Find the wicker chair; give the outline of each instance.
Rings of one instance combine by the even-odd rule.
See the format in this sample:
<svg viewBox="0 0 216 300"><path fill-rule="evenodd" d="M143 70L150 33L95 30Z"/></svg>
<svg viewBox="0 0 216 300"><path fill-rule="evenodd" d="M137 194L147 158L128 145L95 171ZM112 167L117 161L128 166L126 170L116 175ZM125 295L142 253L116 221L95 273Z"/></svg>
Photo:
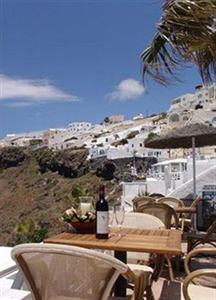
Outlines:
<svg viewBox="0 0 216 300"><path fill-rule="evenodd" d="M183 292L185 300L203 300L203 299L207 300L211 300L216 299L216 268L208 268L196 270L191 272L189 266L190 260L194 257L201 254L201 253L207 255L212 255L216 256L216 248L198 248L200 249L195 249L188 253L188 255L186 256L184 264L185 264L185 270L187 274L187 276L184 281L183 284ZM213 277L213 281L212 281L214 288L208 286L208 287L204 286L200 286L204 284L202 278L204 277L209 279L209 276ZM194 284L189 284L192 283Z"/></svg>
<svg viewBox="0 0 216 300"><path fill-rule="evenodd" d="M133 207L134 211L137 211L140 206L151 203L155 203L156 201L156 199L148 196L142 196L134 198L132 202L133 202Z"/></svg>
<svg viewBox="0 0 216 300"><path fill-rule="evenodd" d="M172 197L162 197L157 200L157 203L163 203L168 205L175 209L176 208L180 207L184 207L184 204L182 200ZM177 215L179 219L179 225L183 231L184 227L184 215L182 215L181 219L180 217L181 214L180 213L178 214Z"/></svg>
<svg viewBox="0 0 216 300"><path fill-rule="evenodd" d="M164 225L161 220L155 217L148 214L133 212L126 212L125 215L123 226L125 228L131 228L146 229L150 230L164 228ZM153 271L152 268L145 264L149 264L150 254L148 253L131 252L127 252L128 267L135 272L139 271L143 271L147 274L151 275ZM152 292L151 288L152 280L151 276L147 276L149 277L148 284L146 288L147 294L147 298L151 299ZM114 220L114 226L116 225Z"/></svg>
<svg viewBox="0 0 216 300"><path fill-rule="evenodd" d="M179 222L178 217L174 209L170 206L166 204L162 203L151 203L144 205L140 205L137 210L137 212L140 212L152 215L158 218L162 221L165 226L165 228L170 229L173 224L176 229L178 229L178 226ZM166 255L165 256L165 257L167 261L170 278L173 282L174 278L173 270L170 258Z"/></svg>
<svg viewBox="0 0 216 300"><path fill-rule="evenodd" d="M184 205L183 201L179 199L172 197L163 197L161 198L160 198L156 201L159 203L164 203L169 205L174 208L181 207L185 206Z"/></svg>
<svg viewBox="0 0 216 300"><path fill-rule="evenodd" d="M130 228L145 229L149 230L156 229L164 228L165 227L162 221L159 219L155 217L148 214L141 213L135 212L126 212L125 214L123 226L125 228ZM136 261L148 262L149 258L150 255L146 253L147 254L136 252L127 252L127 257L129 262L138 262ZM116 226L117 225L114 219L114 224L112 225Z"/></svg>
<svg viewBox="0 0 216 300"><path fill-rule="evenodd" d="M142 205L141 205L137 208L136 212L140 212L152 215L158 218L162 221L165 226L165 228L170 229L172 225L172 218L174 221L174 226L177 230L179 221L176 213L174 209L170 206L166 204L162 203L150 203Z"/></svg>
<svg viewBox="0 0 216 300"><path fill-rule="evenodd" d="M148 196L156 199L158 199L164 197L165 197L165 195L158 193L153 193Z"/></svg>
<svg viewBox="0 0 216 300"><path fill-rule="evenodd" d="M192 228L192 220L191 213L186 213L182 216L184 216L184 227L189 230ZM194 199L189 207L192 208L196 208L196 207L201 199L201 198L198 194Z"/></svg>
<svg viewBox="0 0 216 300"><path fill-rule="evenodd" d="M194 248L200 245L210 244L211 245L215 247L216 247L216 220L215 220L208 229L206 233L193 232L189 232L187 235L188 251L189 252Z"/></svg>
<svg viewBox="0 0 216 300"><path fill-rule="evenodd" d="M100 300L108 300L114 284L120 274L135 283L134 293L132 299L142 299L143 294L147 284L146 276L145 272L132 272L127 265L116 259L111 256L91 250L67 245L45 244L25 244L14 247L11 254L13 258L22 272L27 285L33 296L33 300L75 300L79 299Z"/></svg>

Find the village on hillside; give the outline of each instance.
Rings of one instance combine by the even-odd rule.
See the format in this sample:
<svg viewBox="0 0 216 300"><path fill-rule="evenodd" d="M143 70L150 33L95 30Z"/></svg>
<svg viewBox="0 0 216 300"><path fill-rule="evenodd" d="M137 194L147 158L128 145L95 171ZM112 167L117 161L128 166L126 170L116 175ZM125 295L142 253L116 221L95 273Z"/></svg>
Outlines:
<svg viewBox="0 0 216 300"><path fill-rule="evenodd" d="M70 122L66 128L51 128L47 130L32 132L13 134L7 134L4 138L0 140L0 147L8 147L12 146L19 147L32 147L32 149L36 149L44 147L55 150L63 150L73 148L86 148L89 152L88 159L93 159L101 157L107 157L107 159L114 159L128 157L156 157L158 161L173 158L183 158L191 155L191 149L187 150L183 149L174 150L164 149L165 150L145 148L144 141L149 135L165 133L167 130L193 123L200 123L216 127L216 84L208 86L197 85L193 94L185 94L178 97L171 101L171 105L168 111L149 116L145 116L141 113L135 116L130 120L125 120L123 115L115 115L106 117L101 124L93 124L89 122ZM204 156L211 157L216 155L216 147L205 147L198 150L200 156Z"/></svg>

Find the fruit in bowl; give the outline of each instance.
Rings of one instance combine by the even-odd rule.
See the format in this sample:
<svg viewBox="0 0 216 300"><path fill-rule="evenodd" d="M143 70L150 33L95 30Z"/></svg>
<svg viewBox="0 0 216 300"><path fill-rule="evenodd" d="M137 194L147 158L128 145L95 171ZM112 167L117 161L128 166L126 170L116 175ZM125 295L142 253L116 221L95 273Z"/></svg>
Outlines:
<svg viewBox="0 0 216 300"><path fill-rule="evenodd" d="M89 211L84 214L83 214L78 210L74 209L76 208L71 207L71 208L66 210L63 214L61 219L69 225L69 231L74 231L78 233L93 233L95 232L95 228L96 218L95 212L91 211ZM71 230L70 226L72 226L74 230Z"/></svg>

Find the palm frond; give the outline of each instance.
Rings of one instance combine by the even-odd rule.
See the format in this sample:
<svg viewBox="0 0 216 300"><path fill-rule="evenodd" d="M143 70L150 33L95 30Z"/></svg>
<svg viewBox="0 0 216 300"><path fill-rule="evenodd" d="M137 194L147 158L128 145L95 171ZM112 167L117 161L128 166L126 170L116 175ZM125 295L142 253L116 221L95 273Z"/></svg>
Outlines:
<svg viewBox="0 0 216 300"><path fill-rule="evenodd" d="M141 54L143 80L148 75L152 76L158 83L166 84L172 80L177 80L176 71L180 67L188 63L192 63L196 65L204 82L209 82L216 78L216 0L170 0L165 2L163 7L164 11L157 27L157 32L149 46Z"/></svg>

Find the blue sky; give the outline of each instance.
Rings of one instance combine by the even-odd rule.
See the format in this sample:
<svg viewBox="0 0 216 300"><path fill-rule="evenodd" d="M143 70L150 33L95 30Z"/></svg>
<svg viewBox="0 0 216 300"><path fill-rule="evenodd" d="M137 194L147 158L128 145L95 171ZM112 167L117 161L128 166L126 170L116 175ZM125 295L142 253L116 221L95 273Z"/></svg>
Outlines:
<svg viewBox="0 0 216 300"><path fill-rule="evenodd" d="M167 110L173 98L184 93L193 92L194 86L201 81L195 68L185 68L181 73L181 79L185 82L165 87L161 86L149 79L144 89L141 82L140 52L147 46L155 31L155 24L160 18L162 1L158 0L0 0L1 5L0 28L0 138L7 133L39 130L54 127L65 127L69 122L86 120L95 123L100 122L108 115L122 113L127 119L138 113L151 114Z"/></svg>

